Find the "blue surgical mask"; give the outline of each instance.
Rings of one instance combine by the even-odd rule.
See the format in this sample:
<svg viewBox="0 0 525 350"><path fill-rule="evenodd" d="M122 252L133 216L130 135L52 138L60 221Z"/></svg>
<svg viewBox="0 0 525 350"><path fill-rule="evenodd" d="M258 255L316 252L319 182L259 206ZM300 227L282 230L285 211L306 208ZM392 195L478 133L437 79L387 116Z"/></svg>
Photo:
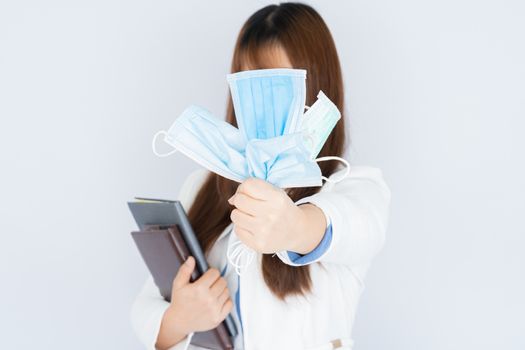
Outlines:
<svg viewBox="0 0 525 350"><path fill-rule="evenodd" d="M153 152L160 157L168 156L177 151L181 152L202 166L222 176L241 183L246 177L248 169L245 157L246 142L238 129L226 122L217 118L205 109L197 106L190 106L178 117L167 131L162 130L156 133L152 142ZM156 139L164 134L164 141L173 147L172 151L161 155L156 149Z"/></svg>
<svg viewBox="0 0 525 350"><path fill-rule="evenodd" d="M160 131L155 135L152 145L155 154L161 157L172 154L176 149L209 170L234 181L241 182L250 177L255 177L263 179L281 188L322 186L322 177L320 169L316 162L310 158L310 152L305 143L303 135L299 133L288 134L267 139L254 139L246 141L240 131L228 123L213 116L209 111L197 106L190 106L177 118L168 131ZM160 135L164 135L164 141L175 149L165 155L157 153L156 146L156 140Z"/></svg>
<svg viewBox="0 0 525 350"><path fill-rule="evenodd" d="M248 168L249 176L263 179L281 188L304 187L313 187L322 185L322 177L320 169L317 163L310 158L309 150L306 146L302 133L294 133L275 137L268 139L253 139L248 141L246 149L246 157Z"/></svg>
<svg viewBox="0 0 525 350"><path fill-rule="evenodd" d="M255 139L266 139L294 132L298 122L304 112L306 93L305 81L306 77L306 71L301 69L276 68L272 69L249 70L231 74L227 76L238 126L248 140Z"/></svg>

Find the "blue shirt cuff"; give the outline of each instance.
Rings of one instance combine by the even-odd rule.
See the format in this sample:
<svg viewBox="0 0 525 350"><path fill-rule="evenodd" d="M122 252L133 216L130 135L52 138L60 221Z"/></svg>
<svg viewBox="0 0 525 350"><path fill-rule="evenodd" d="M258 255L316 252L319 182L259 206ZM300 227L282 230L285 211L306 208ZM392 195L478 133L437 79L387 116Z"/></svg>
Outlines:
<svg viewBox="0 0 525 350"><path fill-rule="evenodd" d="M288 256L291 261L295 264L307 264L317 259L326 252L329 247L331 243L332 237L332 227L331 222L326 230L324 235L321 241L316 248L309 253L304 255L291 251L287 251Z"/></svg>

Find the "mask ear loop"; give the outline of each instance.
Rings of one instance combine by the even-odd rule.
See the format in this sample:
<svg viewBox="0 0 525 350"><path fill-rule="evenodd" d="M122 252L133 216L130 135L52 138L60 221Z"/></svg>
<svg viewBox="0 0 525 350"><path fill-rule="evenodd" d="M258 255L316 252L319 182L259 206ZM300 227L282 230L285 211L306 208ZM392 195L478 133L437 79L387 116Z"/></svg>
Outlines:
<svg viewBox="0 0 525 350"><path fill-rule="evenodd" d="M227 251L227 257L230 263L235 269L236 273L240 276L245 268L251 264L256 255L255 251L248 247L242 242L242 241L238 240L233 242L228 246ZM236 234L233 231L232 234Z"/></svg>
<svg viewBox="0 0 525 350"><path fill-rule="evenodd" d="M350 166L349 162L344 159L340 157L334 156L327 156L323 157L320 157L314 160L317 162L320 162L330 160L337 160L341 162L345 165L346 168L344 174L339 177L336 179L329 179L328 177L322 176L320 177L324 180L331 183L335 183L339 182L348 176L348 175L350 171Z"/></svg>
<svg viewBox="0 0 525 350"><path fill-rule="evenodd" d="M156 132L153 137L151 147L152 145L152 150L155 155L162 158L162 157L166 157L177 152L177 149L173 149L173 150L163 154L158 152L156 148L156 143L158 136L162 134L166 137L167 133L165 132L167 131L161 130L157 132Z"/></svg>

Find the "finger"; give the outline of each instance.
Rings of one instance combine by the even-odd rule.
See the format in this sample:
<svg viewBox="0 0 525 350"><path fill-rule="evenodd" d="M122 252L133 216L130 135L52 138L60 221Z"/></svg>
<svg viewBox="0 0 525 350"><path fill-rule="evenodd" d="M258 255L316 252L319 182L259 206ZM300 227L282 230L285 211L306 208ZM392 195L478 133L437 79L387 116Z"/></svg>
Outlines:
<svg viewBox="0 0 525 350"><path fill-rule="evenodd" d="M215 283L211 286L210 291L211 295L216 298L220 296L222 292L226 289L227 285L227 283L225 279L224 278L220 278L215 281Z"/></svg>
<svg viewBox="0 0 525 350"><path fill-rule="evenodd" d="M263 212L266 208L266 202L259 199L254 198L244 193L240 192L237 193L228 200L229 203L244 212L252 216L256 216L257 213Z"/></svg>
<svg viewBox="0 0 525 350"><path fill-rule="evenodd" d="M228 298L221 308L220 316L222 320L224 320L228 314L229 314L233 307L233 303L231 299L229 298Z"/></svg>
<svg viewBox="0 0 525 350"><path fill-rule="evenodd" d="M173 290L178 289L190 283L191 276L195 267L195 261L193 257L189 256L184 263L185 264L182 264L173 281Z"/></svg>
<svg viewBox="0 0 525 350"><path fill-rule="evenodd" d="M220 278L220 273L217 269L213 268L209 268L196 282L197 284L208 288L219 278Z"/></svg>
<svg viewBox="0 0 525 350"><path fill-rule="evenodd" d="M225 288L218 297L218 304L220 305L224 305L224 304L230 297L229 291L228 288Z"/></svg>
<svg viewBox="0 0 525 350"><path fill-rule="evenodd" d="M253 198L261 200L266 200L272 197L275 191L280 190L268 182L261 179L255 178L249 178L239 185L237 189L237 193L243 193Z"/></svg>
<svg viewBox="0 0 525 350"><path fill-rule="evenodd" d="M239 209L235 209L231 211L230 217L231 221L238 227L248 229L256 227L257 223L257 221L255 217L247 214Z"/></svg>

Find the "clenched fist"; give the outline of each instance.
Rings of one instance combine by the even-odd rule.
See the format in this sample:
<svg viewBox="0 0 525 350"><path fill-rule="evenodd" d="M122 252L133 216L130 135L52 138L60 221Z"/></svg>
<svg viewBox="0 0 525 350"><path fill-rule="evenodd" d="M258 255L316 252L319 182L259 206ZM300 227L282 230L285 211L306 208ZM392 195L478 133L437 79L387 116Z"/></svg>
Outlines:
<svg viewBox="0 0 525 350"><path fill-rule="evenodd" d="M230 216L233 223L235 232L241 241L256 251L263 253L273 253L288 250L303 254L307 253L314 249L321 240L326 228L326 220L322 211L313 204L305 204L298 206L294 203L284 190L273 185L263 180L255 178L249 178L239 185L235 194L229 199L229 203L235 207L232 211Z"/></svg>

